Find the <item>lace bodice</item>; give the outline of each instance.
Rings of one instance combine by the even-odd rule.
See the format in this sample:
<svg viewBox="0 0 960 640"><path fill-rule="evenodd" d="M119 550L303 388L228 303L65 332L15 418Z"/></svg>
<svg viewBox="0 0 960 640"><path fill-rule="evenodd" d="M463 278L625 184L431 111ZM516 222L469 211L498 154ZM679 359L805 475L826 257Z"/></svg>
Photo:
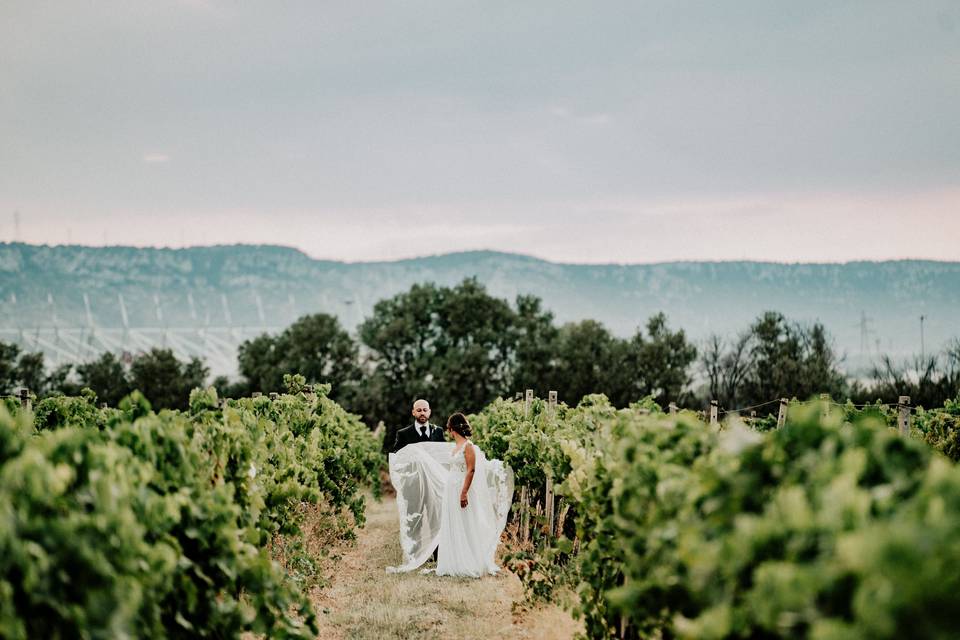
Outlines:
<svg viewBox="0 0 960 640"><path fill-rule="evenodd" d="M468 443L465 443L463 446L453 452L451 456L451 469L459 472L466 473L467 468L464 451Z"/></svg>

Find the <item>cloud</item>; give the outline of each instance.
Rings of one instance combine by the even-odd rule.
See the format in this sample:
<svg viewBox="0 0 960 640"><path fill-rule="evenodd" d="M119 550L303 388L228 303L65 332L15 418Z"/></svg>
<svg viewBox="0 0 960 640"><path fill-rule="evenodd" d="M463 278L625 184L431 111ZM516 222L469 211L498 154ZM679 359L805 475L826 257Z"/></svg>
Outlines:
<svg viewBox="0 0 960 640"><path fill-rule="evenodd" d="M609 113L600 112L587 114L574 112L574 111L566 107L558 105L553 105L547 110L554 116L561 119L567 119L582 124L591 126L606 125L612 123L612 118Z"/></svg>
<svg viewBox="0 0 960 640"><path fill-rule="evenodd" d="M164 153L146 153L143 157L143 162L149 164L153 164L166 163L170 161L170 156Z"/></svg>

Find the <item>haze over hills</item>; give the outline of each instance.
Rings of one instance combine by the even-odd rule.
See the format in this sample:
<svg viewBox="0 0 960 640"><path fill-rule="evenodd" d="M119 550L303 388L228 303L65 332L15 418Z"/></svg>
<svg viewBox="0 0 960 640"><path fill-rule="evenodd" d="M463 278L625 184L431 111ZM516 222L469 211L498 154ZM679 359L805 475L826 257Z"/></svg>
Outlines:
<svg viewBox="0 0 960 640"><path fill-rule="evenodd" d="M590 318L598 319L618 335L630 335L658 310L666 313L671 326L683 328L696 341L715 333L731 337L765 310L776 310L799 322L823 321L851 371L881 352L903 357L921 352L920 315L924 316L925 351L930 354L960 333L960 263L913 260L835 264L786 264L751 262L686 262L627 265L563 265L521 255L482 251L431 256L391 262L346 263L313 259L298 250L288 247L240 245L171 249L118 247L48 246L0 243L0 340L17 342L25 349L45 351L50 364L89 357L106 349L136 351L157 344L206 356L215 373L230 373L236 368L232 351L241 340L265 330L278 331L305 313L332 312L352 331L377 301L427 281L449 286L475 275L492 294L512 300L519 292L537 294L560 322Z"/></svg>

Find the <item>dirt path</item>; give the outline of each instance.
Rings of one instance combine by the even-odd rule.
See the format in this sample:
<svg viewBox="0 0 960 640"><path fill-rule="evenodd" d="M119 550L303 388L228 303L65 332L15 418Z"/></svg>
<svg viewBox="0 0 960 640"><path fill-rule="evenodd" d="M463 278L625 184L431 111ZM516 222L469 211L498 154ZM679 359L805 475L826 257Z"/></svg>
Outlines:
<svg viewBox="0 0 960 640"><path fill-rule="evenodd" d="M441 638L445 640L472 639L523 638L553 640L570 640L582 626L556 605L514 616L511 612L512 601L521 599L522 590L519 580L508 572L476 580L422 575L418 572L406 574L387 574L384 567L400 564L401 556L398 539L398 519L395 500L385 497L382 502L368 501L366 526L358 532L357 544L344 549L328 586L314 591L311 596L320 619L320 638L333 640L414 639Z"/></svg>

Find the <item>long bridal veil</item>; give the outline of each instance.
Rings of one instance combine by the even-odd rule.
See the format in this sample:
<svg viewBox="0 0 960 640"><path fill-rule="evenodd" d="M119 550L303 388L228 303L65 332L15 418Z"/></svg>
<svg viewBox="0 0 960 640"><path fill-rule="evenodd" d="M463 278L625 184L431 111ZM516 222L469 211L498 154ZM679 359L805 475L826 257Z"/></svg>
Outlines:
<svg viewBox="0 0 960 640"><path fill-rule="evenodd" d="M396 491L400 525L400 541L404 562L398 567L387 567L387 572L406 572L417 568L430 558L439 541L444 489L450 470L451 458L455 445L448 442L425 442L408 445L398 452L389 454L389 470L391 481ZM471 488L477 506L490 516L484 520L494 524L490 530L483 532L484 544L495 550L505 526L512 499L514 484L513 471L499 460L488 460L482 451L476 446L476 468Z"/></svg>

